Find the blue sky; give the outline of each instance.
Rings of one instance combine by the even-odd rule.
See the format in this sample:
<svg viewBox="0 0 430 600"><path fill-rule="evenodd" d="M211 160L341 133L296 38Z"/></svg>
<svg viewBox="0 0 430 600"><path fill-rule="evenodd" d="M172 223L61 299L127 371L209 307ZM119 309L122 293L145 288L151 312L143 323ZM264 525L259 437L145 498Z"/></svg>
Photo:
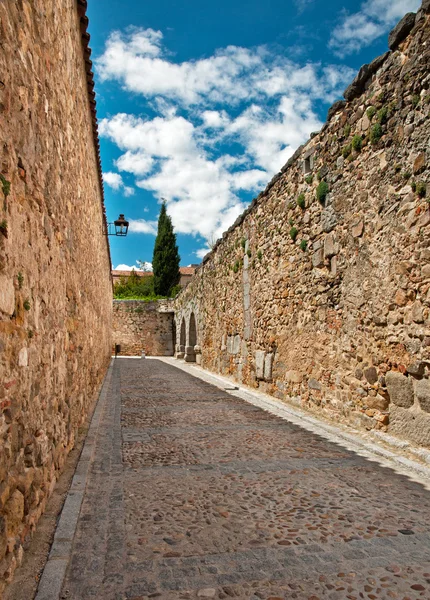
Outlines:
<svg viewBox="0 0 430 600"><path fill-rule="evenodd" d="M340 97L360 66L387 50L387 33L406 12L418 9L421 0L333 0L329 2L322 0L220 0L216 3L193 0L159 0L150 3L133 0L90 0L88 10L96 85L99 126L107 212L110 222L123 212L131 222L127 238L110 237L113 266L135 266L137 260L151 262L160 202L164 198L175 227L182 265L199 262L205 253L311 133L322 126L331 103Z"/></svg>

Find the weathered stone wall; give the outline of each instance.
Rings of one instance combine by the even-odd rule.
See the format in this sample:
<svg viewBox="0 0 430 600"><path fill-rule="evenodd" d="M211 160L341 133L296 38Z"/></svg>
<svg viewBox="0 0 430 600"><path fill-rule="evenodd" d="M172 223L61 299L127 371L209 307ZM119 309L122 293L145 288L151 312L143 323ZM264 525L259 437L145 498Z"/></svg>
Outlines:
<svg viewBox="0 0 430 600"><path fill-rule="evenodd" d="M174 323L172 302L168 300L162 300L150 302L139 300L113 300L113 345L119 344L121 348L120 354L130 356L141 355L143 350L147 356L172 356L174 352L174 335L173 331Z"/></svg>
<svg viewBox="0 0 430 600"><path fill-rule="evenodd" d="M111 346L111 296L110 262L107 238L102 233L103 214L102 191L97 150L94 140L91 86L90 63L85 64L87 37L86 20L75 0L21 0L17 2L3 2L0 17L0 345L0 594L22 558L23 547L34 529L74 441L78 429L93 406L109 361Z"/></svg>
<svg viewBox="0 0 430 600"><path fill-rule="evenodd" d="M337 420L344 420L354 425L402 434L415 442L430 446L430 209L429 169L430 147L430 51L429 3L390 37L391 51L364 68L346 92L347 102L338 102L330 109L328 123L301 148L217 244L176 302L177 355L182 356L188 343L188 322L193 313L197 320L197 346L201 348L201 365L213 371L231 375L237 380Z"/></svg>

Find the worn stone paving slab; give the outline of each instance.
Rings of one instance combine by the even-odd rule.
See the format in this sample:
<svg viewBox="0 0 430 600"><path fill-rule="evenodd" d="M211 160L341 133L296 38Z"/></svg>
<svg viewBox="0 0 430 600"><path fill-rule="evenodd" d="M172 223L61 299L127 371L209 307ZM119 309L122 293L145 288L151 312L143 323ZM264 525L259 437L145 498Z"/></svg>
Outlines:
<svg viewBox="0 0 430 600"><path fill-rule="evenodd" d="M107 405L99 429L95 459L92 463L62 595L64 599L83 600L93 598L112 600L227 598L262 600L296 599L301 600L430 599L430 493L420 484L321 437L259 409L159 360L120 360L115 365Z"/></svg>

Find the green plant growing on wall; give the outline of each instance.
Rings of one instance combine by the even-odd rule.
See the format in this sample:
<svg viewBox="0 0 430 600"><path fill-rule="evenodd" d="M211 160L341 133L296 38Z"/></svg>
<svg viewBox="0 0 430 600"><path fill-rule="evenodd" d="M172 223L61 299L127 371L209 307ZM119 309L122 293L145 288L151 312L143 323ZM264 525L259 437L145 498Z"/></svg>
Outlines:
<svg viewBox="0 0 430 600"><path fill-rule="evenodd" d="M378 110L374 107L376 106L371 106L367 108L366 113L366 114L370 121L371 120L372 120L375 115L377 111Z"/></svg>
<svg viewBox="0 0 430 600"><path fill-rule="evenodd" d="M351 132L351 126L350 124L346 124L344 128L344 135L347 139L348 138Z"/></svg>
<svg viewBox="0 0 430 600"><path fill-rule="evenodd" d="M357 134L353 136L351 144L353 150L357 151L355 152L360 152L362 148L362 143L363 141L361 136Z"/></svg>
<svg viewBox="0 0 430 600"><path fill-rule="evenodd" d="M242 248L245 249L246 243L246 239L244 238L242 238L240 243Z"/></svg>
<svg viewBox="0 0 430 600"><path fill-rule="evenodd" d="M31 339L34 337L34 331L30 329L28 331L28 338Z"/></svg>
<svg viewBox="0 0 430 600"><path fill-rule="evenodd" d="M5 197L6 199L10 193L11 186L11 182L6 179L3 174L0 174L0 182L2 186L3 193Z"/></svg>
<svg viewBox="0 0 430 600"><path fill-rule="evenodd" d="M250 249L248 248L247 252L247 256L250 258L251 258L251 254L252 254Z"/></svg>
<svg viewBox="0 0 430 600"><path fill-rule="evenodd" d="M297 200L297 204L302 210L305 209L306 202L305 201L305 195L306 194L302 193L298 196Z"/></svg>
<svg viewBox="0 0 430 600"><path fill-rule="evenodd" d="M300 243L300 248L304 253L307 249L308 243L307 241L303 239Z"/></svg>
<svg viewBox="0 0 430 600"><path fill-rule="evenodd" d="M316 193L317 199L322 205L325 202L327 195L329 191L329 187L327 183L325 181L321 181L317 188Z"/></svg>
<svg viewBox="0 0 430 600"><path fill-rule="evenodd" d="M416 183L416 191L417 195L421 198L424 198L426 195L426 184L423 182L421 181Z"/></svg>
<svg viewBox="0 0 430 600"><path fill-rule="evenodd" d="M313 180L313 176L314 175L310 174L305 177L305 181L308 185L312 184Z"/></svg>
<svg viewBox="0 0 430 600"><path fill-rule="evenodd" d="M290 226L292 226L294 223L294 221L292 217L290 217L288 221Z"/></svg>
<svg viewBox="0 0 430 600"><path fill-rule="evenodd" d="M407 171L403 173L403 179L407 180L410 179L411 175L411 172Z"/></svg>
<svg viewBox="0 0 430 600"><path fill-rule="evenodd" d="M24 277L21 272L18 272L17 278L19 289L22 289L24 280Z"/></svg>
<svg viewBox="0 0 430 600"><path fill-rule="evenodd" d="M298 229L295 227L291 227L289 234L294 243L298 234Z"/></svg>
<svg viewBox="0 0 430 600"><path fill-rule="evenodd" d="M233 266L233 272L236 273L238 272L240 267L240 263L239 260L236 260Z"/></svg>
<svg viewBox="0 0 430 600"><path fill-rule="evenodd" d="M411 183L411 188L414 193L416 192L417 186L416 182L414 181L412 182Z"/></svg>
<svg viewBox="0 0 430 600"><path fill-rule="evenodd" d="M412 96L412 104L415 109L419 104L420 102L420 96L415 94L415 95Z"/></svg>
<svg viewBox="0 0 430 600"><path fill-rule="evenodd" d="M378 143L382 136L382 128L380 123L375 123L377 124L373 125L370 131L370 141L372 145L376 145Z"/></svg>
<svg viewBox="0 0 430 600"><path fill-rule="evenodd" d="M378 112L377 118L379 123L382 125L386 123L388 119L389 113L389 107L386 105L382 107Z"/></svg>
<svg viewBox="0 0 430 600"><path fill-rule="evenodd" d="M345 145L343 149L342 150L342 155L345 159L350 155L352 150L352 146L350 142L349 144Z"/></svg>
<svg viewBox="0 0 430 600"><path fill-rule="evenodd" d="M8 236L8 227L7 222L4 218L0 223L0 232L3 236L7 238Z"/></svg>
<svg viewBox="0 0 430 600"><path fill-rule="evenodd" d="M262 257L263 255L261 250L258 250L257 255L258 260L261 261L262 259Z"/></svg>
<svg viewBox="0 0 430 600"><path fill-rule="evenodd" d="M23 304L24 309L27 311L29 311L31 307L29 299L26 299Z"/></svg>

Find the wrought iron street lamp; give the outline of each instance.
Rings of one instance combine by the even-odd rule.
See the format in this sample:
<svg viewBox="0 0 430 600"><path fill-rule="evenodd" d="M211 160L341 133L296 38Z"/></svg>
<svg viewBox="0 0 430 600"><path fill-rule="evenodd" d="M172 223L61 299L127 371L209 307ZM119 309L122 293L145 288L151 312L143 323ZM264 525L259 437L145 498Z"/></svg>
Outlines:
<svg viewBox="0 0 430 600"><path fill-rule="evenodd" d="M107 228L104 232L108 237L109 235L122 236L122 237L126 236L128 232L129 222L125 219L124 214L120 214L117 220L112 223L107 223Z"/></svg>

